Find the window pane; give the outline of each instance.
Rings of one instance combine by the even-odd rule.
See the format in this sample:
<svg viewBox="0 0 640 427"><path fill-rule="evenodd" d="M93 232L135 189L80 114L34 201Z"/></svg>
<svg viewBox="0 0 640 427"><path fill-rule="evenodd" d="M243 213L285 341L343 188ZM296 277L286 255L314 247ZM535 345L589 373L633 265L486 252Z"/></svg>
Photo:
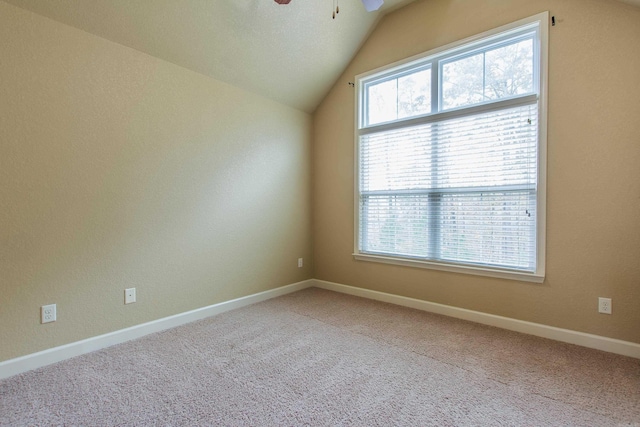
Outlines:
<svg viewBox="0 0 640 427"><path fill-rule="evenodd" d="M407 129L383 132L362 136L360 140L360 191L378 191L424 189L432 187L432 130L432 126L428 124Z"/></svg>
<svg viewBox="0 0 640 427"><path fill-rule="evenodd" d="M483 93L483 60L484 54L483 53L468 57L451 62L445 63L442 68L442 86L443 104L442 109L446 110L452 108L479 103L484 100Z"/></svg>
<svg viewBox="0 0 640 427"><path fill-rule="evenodd" d="M406 118L429 113L431 112L431 70L428 69L405 76L398 79L398 118Z"/></svg>
<svg viewBox="0 0 640 427"><path fill-rule="evenodd" d="M485 73L486 77L485 90L485 99L490 100L503 98L530 93L534 91L533 82L533 39L528 39L486 52L485 65Z"/></svg>
<svg viewBox="0 0 640 427"><path fill-rule="evenodd" d="M361 202L361 216L362 220L360 224L361 250L365 252L376 253L390 253L423 258L427 256L429 243L428 230L428 213L429 207L428 196L418 195L408 195L404 196L363 196Z"/></svg>
<svg viewBox="0 0 640 427"><path fill-rule="evenodd" d="M479 187L516 186L520 188L533 188L537 179L537 105L527 105L500 110L482 113L444 121L435 126L437 142L437 187L442 189Z"/></svg>
<svg viewBox="0 0 640 427"><path fill-rule="evenodd" d="M467 262L482 265L491 265L531 271L535 271L535 237L536 199L535 192L519 192L496 192L443 195L440 209L441 213L440 236L440 256L443 261Z"/></svg>
<svg viewBox="0 0 640 427"><path fill-rule="evenodd" d="M366 115L365 120L367 126L416 116L431 112L431 70L429 68L416 71L410 74L376 83L366 85Z"/></svg>
<svg viewBox="0 0 640 427"><path fill-rule="evenodd" d="M360 188L362 192L406 190L435 190L449 191L453 189L506 186L524 188L534 188L537 178L537 105L533 104L488 112L395 130L373 133L360 137Z"/></svg>
<svg viewBox="0 0 640 427"><path fill-rule="evenodd" d="M482 52L469 57L442 63L442 110L473 105L483 102L531 93L534 91L533 52L533 39L529 38Z"/></svg>
<svg viewBox="0 0 640 427"><path fill-rule="evenodd" d="M375 124L389 121L396 120L398 115L397 110L397 79L394 79L373 85L367 86L367 124Z"/></svg>

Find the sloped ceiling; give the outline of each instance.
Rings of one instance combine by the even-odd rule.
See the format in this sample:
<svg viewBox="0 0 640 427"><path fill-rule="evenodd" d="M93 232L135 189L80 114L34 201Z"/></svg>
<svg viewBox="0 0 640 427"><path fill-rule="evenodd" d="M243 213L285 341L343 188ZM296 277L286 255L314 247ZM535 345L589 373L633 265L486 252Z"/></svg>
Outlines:
<svg viewBox="0 0 640 427"><path fill-rule="evenodd" d="M4 0L6 2L198 72L307 112L313 112L383 15L415 0L387 0L379 12L366 13L359 0L291 0L290 5L278 5L272 0ZM335 1L340 5L340 13L332 20L332 9ZM625 3L640 7L640 0L619 0Z"/></svg>
<svg viewBox="0 0 640 427"><path fill-rule="evenodd" d="M414 0L386 0L381 11L367 13L359 0L338 0L340 13L332 20L333 0L292 0L289 5L279 5L271 0L6 0L6 2L198 72L307 112L313 112L380 18L389 11L409 3Z"/></svg>

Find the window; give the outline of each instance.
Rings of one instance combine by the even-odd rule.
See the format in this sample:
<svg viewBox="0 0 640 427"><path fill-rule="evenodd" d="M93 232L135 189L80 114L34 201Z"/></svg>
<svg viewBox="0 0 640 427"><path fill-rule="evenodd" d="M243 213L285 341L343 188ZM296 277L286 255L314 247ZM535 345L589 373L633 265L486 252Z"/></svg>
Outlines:
<svg viewBox="0 0 640 427"><path fill-rule="evenodd" d="M544 278L546 138L546 70L548 13L543 13L450 46L357 77L358 115L357 119L356 246L354 255L358 259L541 282Z"/></svg>

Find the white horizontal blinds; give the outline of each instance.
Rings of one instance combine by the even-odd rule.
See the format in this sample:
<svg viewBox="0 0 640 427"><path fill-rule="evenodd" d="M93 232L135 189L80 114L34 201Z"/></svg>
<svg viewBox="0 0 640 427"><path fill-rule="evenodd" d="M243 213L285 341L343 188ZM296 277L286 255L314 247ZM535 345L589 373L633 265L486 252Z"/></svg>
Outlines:
<svg viewBox="0 0 640 427"><path fill-rule="evenodd" d="M463 262L489 266L497 266L527 271L535 271L535 239L536 197L534 192L512 192L493 192L450 194L443 195L439 205L443 215L435 219L440 224L434 224L434 228L440 226L441 243L439 260L454 262Z"/></svg>
<svg viewBox="0 0 640 427"><path fill-rule="evenodd" d="M537 104L535 100L528 105L508 106L461 117L447 119L410 127L372 133L361 136L359 145L360 177L360 252L399 255L448 262L459 262L534 271L536 254L535 241L537 158Z"/></svg>
<svg viewBox="0 0 640 427"><path fill-rule="evenodd" d="M400 255L411 257L427 258L430 250L429 221L429 212L430 204L427 195L396 194L398 195L361 195L361 252Z"/></svg>

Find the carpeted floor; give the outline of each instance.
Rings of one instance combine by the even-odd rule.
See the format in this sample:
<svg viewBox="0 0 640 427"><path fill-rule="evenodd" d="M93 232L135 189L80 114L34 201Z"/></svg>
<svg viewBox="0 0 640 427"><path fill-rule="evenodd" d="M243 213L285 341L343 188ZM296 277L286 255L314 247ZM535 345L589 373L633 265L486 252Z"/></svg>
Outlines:
<svg viewBox="0 0 640 427"><path fill-rule="evenodd" d="M461 426L599 426L640 425L640 360L633 359L377 302L312 288L136 340L0 381L0 426L52 425L258 425Z"/></svg>

